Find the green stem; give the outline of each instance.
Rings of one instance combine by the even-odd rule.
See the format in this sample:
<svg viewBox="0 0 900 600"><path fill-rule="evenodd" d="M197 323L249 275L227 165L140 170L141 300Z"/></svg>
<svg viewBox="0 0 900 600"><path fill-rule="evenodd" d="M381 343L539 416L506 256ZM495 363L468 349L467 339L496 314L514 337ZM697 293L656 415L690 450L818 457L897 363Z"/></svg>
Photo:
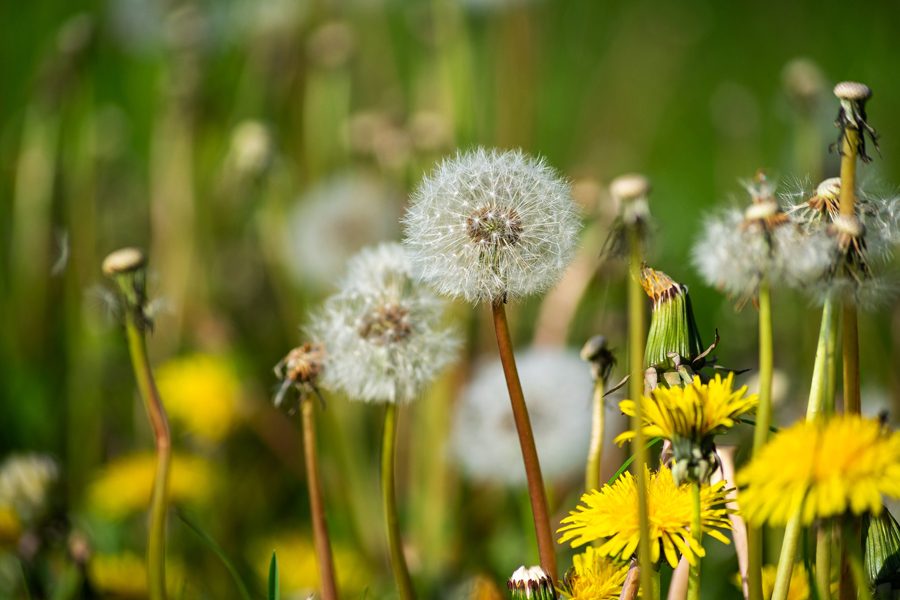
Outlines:
<svg viewBox="0 0 900 600"><path fill-rule="evenodd" d="M157 461L150 503L149 520L149 533L147 551L148 587L150 600L166 600L165 560L166 528L166 517L168 505L168 494L169 472L171 460L171 440L167 417L155 383L147 354L143 328L142 305L136 304L126 312L126 332L131 360L138 387L142 396L155 438Z"/></svg>
<svg viewBox="0 0 900 600"><path fill-rule="evenodd" d="M849 566L856 587L857 595L857 600L872 600L872 595L869 580L864 568L864 561L862 553L862 546L859 542L860 536L860 532L857 527L858 521L854 518L847 520L844 527L843 544Z"/></svg>
<svg viewBox="0 0 900 600"><path fill-rule="evenodd" d="M629 249L628 312L629 358L629 397L635 401L635 414L631 421L631 427L635 434L633 446L635 458L632 468L637 485L638 497L638 510L640 542L638 548L638 556L640 568L640 583L646 599L654 598L652 577L653 567L649 543L650 535L647 485L645 470L648 456L643 429L643 411L641 399L643 395L644 370L643 365L645 332L644 317L644 293L640 284L640 272L642 264L642 253L639 233L635 226L628 229Z"/></svg>
<svg viewBox="0 0 900 600"><path fill-rule="evenodd" d="M816 556L815 577L819 600L831 600L831 566L832 536L829 522L820 521L817 532L816 543Z"/></svg>
<svg viewBox="0 0 900 600"><path fill-rule="evenodd" d="M772 322L770 285L767 279L760 281L758 297L759 310L759 402L753 441L753 454L756 455L766 443L771 419L772 401L773 355ZM761 576L763 548L763 528L750 526L748 530L748 580L749 600L762 600L762 580Z"/></svg>
<svg viewBox="0 0 900 600"><path fill-rule="evenodd" d="M415 598L415 594L402 546L402 542L397 507L395 487L395 460L397 436L397 414L398 408L395 403L388 403L385 408L384 425L381 462L382 495L385 513L385 517L391 565L401 600L411 600Z"/></svg>
<svg viewBox="0 0 900 600"><path fill-rule="evenodd" d="M843 304L843 336L842 340L843 356L844 412L858 414L860 410L860 385L858 328L856 307L850 301ZM858 129L848 124L844 128L841 151L841 172L840 215L847 217L856 217L856 197L855 190L857 151L860 133Z"/></svg>
<svg viewBox="0 0 900 600"><path fill-rule="evenodd" d="M790 581L796 557L802 527L800 517L801 505L789 521L785 529L781 552L779 558L773 592L770 600L786 600L790 585Z"/></svg>
<svg viewBox="0 0 900 600"><path fill-rule="evenodd" d="M700 482L691 482L692 508L691 535L698 544L702 544L701 505ZM701 558L698 556L695 561L690 567L688 589L688 600L700 600L700 590Z"/></svg>
<svg viewBox="0 0 900 600"><path fill-rule="evenodd" d="M838 314L833 298L827 298L823 306L822 316L808 403L807 420L812 420L832 413L834 405L834 384L836 368L836 352L838 328Z"/></svg>
<svg viewBox="0 0 900 600"><path fill-rule="evenodd" d="M315 548L319 569L322 598L326 600L337 600L338 596L335 573L328 529L325 514L322 489L318 465L316 443L315 418L314 410L315 406L315 400L311 394L304 394L301 404L303 435L303 446L308 490Z"/></svg>
<svg viewBox="0 0 900 600"><path fill-rule="evenodd" d="M554 541L551 530L549 513L540 465L531 425L518 374L504 305L503 301L494 301L492 305L492 313L499 354L503 368L515 423L522 453L540 558L541 567L555 582L558 578Z"/></svg>
<svg viewBox="0 0 900 600"><path fill-rule="evenodd" d="M592 430L586 468L585 481L585 491L600 489L602 458L605 428L604 383L603 377L598 377L594 383L592 423Z"/></svg>

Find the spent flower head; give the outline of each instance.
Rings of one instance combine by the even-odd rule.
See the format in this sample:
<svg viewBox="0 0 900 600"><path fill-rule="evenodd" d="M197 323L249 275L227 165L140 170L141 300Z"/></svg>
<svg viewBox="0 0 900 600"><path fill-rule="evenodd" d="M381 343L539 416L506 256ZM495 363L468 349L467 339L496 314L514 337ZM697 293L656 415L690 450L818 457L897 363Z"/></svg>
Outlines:
<svg viewBox="0 0 900 600"><path fill-rule="evenodd" d="M799 514L804 524L810 524L817 519L840 516L845 513L879 515L882 510L884 497L900 498L900 433L888 431L881 422L856 415L838 415L826 421L801 422L775 435L754 459L738 473L737 480L740 490L738 498L742 513L752 525L767 523L774 526L785 525L795 514Z"/></svg>
<svg viewBox="0 0 900 600"><path fill-rule="evenodd" d="M583 469L584 452L590 438L590 421L584 417L589 410L592 387L591 378L584 364L573 351L555 349L533 348L517 353L519 371L544 476L552 481L580 474ZM479 366L463 392L454 418L451 441L454 457L464 473L475 480L521 486L526 481L519 440L506 397L507 391L503 369L499 359Z"/></svg>
<svg viewBox="0 0 900 600"><path fill-rule="evenodd" d="M310 337L328 348L328 362L321 379L325 387L341 391L353 399L369 402L410 403L455 357L459 342L454 330L444 323L445 302L417 282L413 265L406 250L398 243L385 243L364 250L351 259L339 292L327 299L323 309L314 319L309 329Z"/></svg>
<svg viewBox="0 0 900 600"><path fill-rule="evenodd" d="M636 483L631 473L626 471L612 484L604 485L602 489L589 491L582 496L580 505L562 520L560 543L570 542L573 547L598 541L597 552L602 556L630 560L636 551L640 536L637 509L637 493ZM705 551L689 531L693 512L693 503L690 486L676 484L668 467L662 465L658 472L652 473L646 467L651 558L654 563L658 563L662 555L674 569L681 554L692 564L696 564L697 558L705 556ZM701 486L701 522L703 532L724 543L729 542L720 530L731 530L724 480L714 484Z"/></svg>
<svg viewBox="0 0 900 600"><path fill-rule="evenodd" d="M714 438L734 426L740 417L754 411L758 403L758 395L747 393L747 386L733 390L733 372L724 379L718 374L706 384L696 375L691 385L667 387L660 386L653 390L650 397L644 396L640 399L643 416L643 433L649 437L663 437L672 443L674 453L672 470L676 482L691 481L707 481L717 465ZM636 402L630 399L621 401L620 406L623 413L632 417L636 415ZM635 437L635 431L626 431L615 439L620 444Z"/></svg>
<svg viewBox="0 0 900 600"><path fill-rule="evenodd" d="M14 454L7 457L0 466L0 508L9 509L18 521L26 523L43 515L51 498L51 491L59 476L59 468L55 460L45 455L28 453L30 454Z"/></svg>
<svg viewBox="0 0 900 600"><path fill-rule="evenodd" d="M545 162L518 151L487 150L480 148L444 160L420 185L404 218L405 232L404 241L422 278L441 294L473 302L486 301L494 302L541 292L554 284L572 257L581 223L567 183Z"/></svg>
<svg viewBox="0 0 900 600"><path fill-rule="evenodd" d="M292 387L296 389L301 396L318 391L316 385L325 367L327 356L326 348L321 344L306 342L294 348L274 366L274 373L281 381L281 386L272 401L276 407L281 405L288 390Z"/></svg>
<svg viewBox="0 0 900 600"><path fill-rule="evenodd" d="M800 288L815 282L825 274L833 259L833 244L824 231L803 227L798 220L782 210L776 199L774 184L761 173L746 185L752 203L744 210L726 209L705 220L703 234L693 248L692 256L695 266L707 282L739 300L739 305L755 297L760 283L764 278L771 282Z"/></svg>
<svg viewBox="0 0 900 600"><path fill-rule="evenodd" d="M614 203L616 216L612 224L608 235L603 245L601 255L618 257L625 255L629 244L628 240L629 232L634 232L640 240L645 240L652 226L648 199L651 188L649 180L643 175L636 173L627 173L619 176L612 180L609 187L609 193Z"/></svg>

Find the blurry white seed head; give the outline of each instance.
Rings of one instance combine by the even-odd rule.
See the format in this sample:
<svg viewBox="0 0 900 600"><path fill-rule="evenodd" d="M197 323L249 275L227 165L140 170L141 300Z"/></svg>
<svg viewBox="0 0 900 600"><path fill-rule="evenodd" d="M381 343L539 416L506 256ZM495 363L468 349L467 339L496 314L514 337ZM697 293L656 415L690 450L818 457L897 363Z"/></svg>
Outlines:
<svg viewBox="0 0 900 600"><path fill-rule="evenodd" d="M635 173L628 173L617 177L610 183L610 193L614 200L618 213L627 226L646 221L650 215L648 197L651 190L650 182L645 176Z"/></svg>
<svg viewBox="0 0 900 600"><path fill-rule="evenodd" d="M329 358L321 380L325 387L342 392L352 399L368 402L406 403L414 400L455 357L459 346L459 341L453 329L444 323L445 302L416 281L412 264L404 248L398 243L385 243L364 250L351 259L339 292L326 300L324 307L312 320L308 333L312 339L327 346Z"/></svg>
<svg viewBox="0 0 900 600"><path fill-rule="evenodd" d="M283 235L283 261L297 284L324 287L334 284L336 275L343 271L347 261L361 248L396 236L399 196L384 180L366 171L349 170L338 173L315 184L298 199L285 220Z"/></svg>
<svg viewBox="0 0 900 600"><path fill-rule="evenodd" d="M234 129L231 136L229 153L227 162L238 175L252 178L258 176L269 166L272 156L272 142L271 135L268 129L263 123L253 120L247 120L239 123Z"/></svg>
<svg viewBox="0 0 900 600"><path fill-rule="evenodd" d="M539 454L544 477L552 482L581 474L590 436L590 405L593 386L590 370L575 351L547 348L532 348L517 353L518 368ZM498 359L479 365L462 393L453 422L451 443L453 455L462 472L473 480L511 485L524 485L526 480L518 437L509 404L502 366Z"/></svg>
<svg viewBox="0 0 900 600"><path fill-rule="evenodd" d="M12 507L19 519L27 522L42 515L47 507L50 489L58 479L59 471L57 463L50 457L39 454L18 454L7 457L0 466L0 506Z"/></svg>
<svg viewBox="0 0 900 600"><path fill-rule="evenodd" d="M141 250L133 247L125 247L112 252L105 257L101 266L102 272L107 276L112 277L123 274L136 271L144 267L146 263L146 258Z"/></svg>
<svg viewBox="0 0 900 600"><path fill-rule="evenodd" d="M517 151L488 150L480 148L444 160L431 174L424 178L413 196L411 205L404 218L404 242L424 280L441 294L474 302L516 298L544 291L555 283L572 258L581 223L566 182L542 160Z"/></svg>

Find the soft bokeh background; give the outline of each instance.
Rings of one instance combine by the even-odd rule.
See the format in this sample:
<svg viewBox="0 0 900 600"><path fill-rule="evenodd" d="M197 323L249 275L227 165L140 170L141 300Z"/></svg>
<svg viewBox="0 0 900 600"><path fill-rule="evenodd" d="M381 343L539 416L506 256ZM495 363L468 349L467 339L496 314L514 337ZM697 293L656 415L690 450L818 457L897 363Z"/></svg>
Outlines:
<svg viewBox="0 0 900 600"><path fill-rule="evenodd" d="M401 235L397 222L408 192L437 159L461 146L519 147L544 156L573 182L588 223L583 260L553 304L529 301L513 308L514 335L521 344L580 345L590 334L603 333L621 350L624 335L622 265L595 260L613 212L605 185L623 171L642 170L653 180L652 209L658 224L650 262L690 287L700 324L708 338L719 328L722 364L752 368L755 364L755 316L702 285L689 263L690 246L706 211L719 203L743 200L739 182L763 167L789 191L836 173L833 82L857 78L874 88L869 121L882 133L880 155L862 170L865 185L891 193L900 182L900 45L897 2L821 3L628 2L473 0L458 2L230 0L200 2L112 1L0 3L0 417L0 456L32 450L53 456L59 470L45 518L20 522L4 542L0 586L22 586L15 545L34 587L79 579L70 555L84 559L92 582L140 598L143 510L151 472L146 453L152 447L113 306L98 269L103 255L124 244L149 249L157 318L150 348L176 432L175 501L217 540L257 590L271 549L278 548L286 592L315 586L296 418L272 409L273 365L297 342L308 310L332 289L344 260L362 245ZM476 359L493 351L483 312L459 306L454 314L470 333L465 359L404 417L402 501L411 561L424 597L452 596L481 574L501 583L518 564L534 562L526 495L518 488L465 482L445 446L455 400ZM338 559L348 597L391 597L376 483L379 409L331 398L320 422L326 489ZM800 294L776 291L776 361L784 386L782 424L803 406L819 319L814 305ZM896 407L900 398L900 309L889 305L860 318L865 411ZM176 517L170 526L172 568L187 597L234 598L227 574L207 546ZM570 477L554 483L551 501L558 517L575 504L581 481ZM726 550L721 569L707 569L709 598L737 593L720 575L736 568Z"/></svg>

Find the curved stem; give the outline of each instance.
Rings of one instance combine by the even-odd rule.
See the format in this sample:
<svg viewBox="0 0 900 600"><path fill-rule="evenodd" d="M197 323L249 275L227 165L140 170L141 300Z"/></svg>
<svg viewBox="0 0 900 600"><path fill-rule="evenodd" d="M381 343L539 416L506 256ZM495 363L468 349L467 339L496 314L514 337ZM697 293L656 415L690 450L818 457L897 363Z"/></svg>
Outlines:
<svg viewBox="0 0 900 600"><path fill-rule="evenodd" d="M136 379L154 435L157 455L157 462L150 502L147 553L148 585L149 599L154 600L166 600L165 560L166 532L166 519L168 504L168 489L171 458L171 440L167 417L155 383L147 354L143 331L142 306L130 307L126 314L126 332L131 360Z"/></svg>
<svg viewBox="0 0 900 600"><path fill-rule="evenodd" d="M698 544L702 544L701 509L700 482L691 482L692 508L691 534ZM701 559L698 555L694 564L690 566L690 570L688 586L688 600L700 600L700 587Z"/></svg>
<svg viewBox="0 0 900 600"><path fill-rule="evenodd" d="M604 381L602 377L598 377L594 383L592 423L592 430L585 474L585 491L600 489L602 457L605 430Z"/></svg>
<svg viewBox="0 0 900 600"><path fill-rule="evenodd" d="M492 305L492 313L499 354L503 368L523 458L532 510L541 566L554 582L558 580L554 541L551 530L548 507L539 460L527 408L518 374L504 305L503 301L494 301Z"/></svg>
<svg viewBox="0 0 900 600"><path fill-rule="evenodd" d="M643 427L643 409L641 400L643 393L644 370L643 366L645 334L644 315L644 294L640 284L640 274L642 255L639 233L634 226L628 229L629 249L628 314L629 356L629 397L635 401L635 414L631 421L631 427L635 434L633 446L635 458L632 469L637 484L640 542L638 548L641 588L644 592L644 598L655 598L652 574L653 568L649 543L650 535L647 484L645 470L647 462L647 452Z"/></svg>
<svg viewBox="0 0 900 600"><path fill-rule="evenodd" d="M303 438L303 447L315 549L318 563L321 583L321 595L324 600L337 600L338 596L334 565L324 507L323 497L317 457L314 405L316 404L311 394L304 394L301 403Z"/></svg>
<svg viewBox="0 0 900 600"><path fill-rule="evenodd" d="M415 598L415 594L402 546L402 542L397 509L395 486L395 463L397 428L397 414L398 408L395 403L388 403L385 408L384 425L381 461L381 471L382 493L391 565L401 600L411 600Z"/></svg>
<svg viewBox="0 0 900 600"><path fill-rule="evenodd" d="M771 299L770 286L767 278L760 281L758 297L759 307L759 400L753 442L753 454L756 455L766 443L771 419L772 398L773 352ZM749 527L748 532L749 562L747 574L748 582L749 600L762 600L762 583L761 572L763 561L763 531L761 527Z"/></svg>

